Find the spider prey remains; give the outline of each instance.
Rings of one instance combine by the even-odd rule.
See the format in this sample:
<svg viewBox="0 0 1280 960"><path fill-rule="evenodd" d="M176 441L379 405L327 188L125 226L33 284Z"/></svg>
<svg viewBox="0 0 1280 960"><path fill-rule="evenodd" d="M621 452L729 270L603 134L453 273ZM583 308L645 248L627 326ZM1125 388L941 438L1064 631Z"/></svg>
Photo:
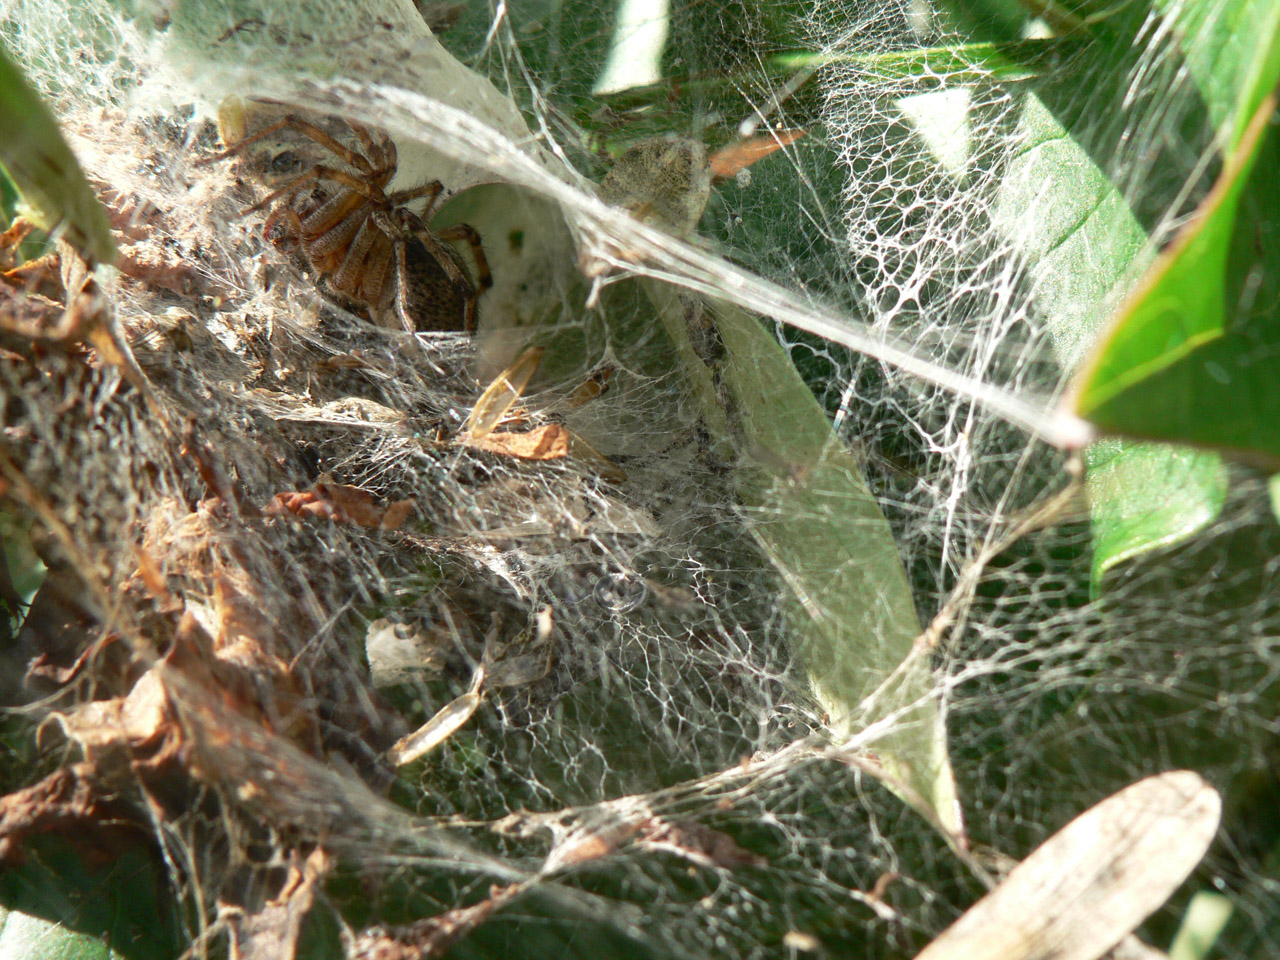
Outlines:
<svg viewBox="0 0 1280 960"><path fill-rule="evenodd" d="M443 188L439 180L391 193L385 190L397 171L397 153L393 141L383 133L376 136L355 121L345 121L359 143L361 151L351 149L318 126L290 114L198 163L205 164L224 159L283 129L291 129L325 148L348 166L350 170L318 163L250 207L247 213L258 211L279 200L285 201L268 218L266 230L282 220L289 234L298 242L326 290L340 299L366 308L373 322L389 327L387 311L392 304L404 330L474 330L478 294L493 284L478 232L465 223L432 232L426 221ZM476 265L476 281L472 280L462 258L447 241L467 241ZM409 202L425 197L427 203L421 216L408 209ZM315 187L324 181L342 188L330 195Z"/></svg>

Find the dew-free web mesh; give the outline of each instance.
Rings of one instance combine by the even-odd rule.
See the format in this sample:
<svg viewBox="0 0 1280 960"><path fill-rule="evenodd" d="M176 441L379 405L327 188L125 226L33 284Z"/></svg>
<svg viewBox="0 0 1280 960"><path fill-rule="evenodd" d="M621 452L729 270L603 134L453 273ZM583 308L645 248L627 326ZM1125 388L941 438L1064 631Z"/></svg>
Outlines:
<svg viewBox="0 0 1280 960"><path fill-rule="evenodd" d="M1237 910L1227 956L1271 956L1280 930L1259 812L1274 797L1277 535L1258 482L1244 475L1210 529L1092 587L1088 508L1062 444L1081 436L1055 399L1116 296L1212 184L1211 130L1188 129L1190 91L1154 8L1123 74L1136 92L1123 109L1071 82L1073 48L997 70L974 55L905 70L911 50L962 49L964 34L923 3L671 4L632 25L612 1L412 6L387 0L331 3L5 4L3 38L57 114L136 267L99 278L148 388L74 351L40 351L3 363L5 484L36 513L36 542L75 624L45 631L47 669L19 694L50 760L5 786L12 791L85 754L111 766L99 705L120 697L157 711L140 678L160 657L184 781L159 759L119 779L118 802L145 813L179 947L215 952L277 888L288 855L320 847L334 857L320 904L357 945L370 927L442 916L517 884L453 955L910 956L954 919L999 870L1098 799L1147 774L1183 765L1203 772L1229 797L1225 840L1145 936L1166 947L1192 892L1225 890ZM310 266L248 206L327 156L288 129L244 155L197 167L235 127L251 133L288 109L352 142L344 117L396 139L402 188L439 177L452 198L435 224L469 222L480 231L494 276L474 335L379 328L320 292ZM593 190L624 146L654 135L692 138L715 150L738 141L745 120L757 136L803 128L805 135L713 188L697 230L679 238L600 203ZM1052 134L1051 112L1089 118L1080 145L1133 210L1133 229L1092 237L1079 272L1040 269L1088 210L1061 208L1044 155L1074 145ZM480 391L530 343L545 351L509 432L563 424L574 436L568 456L526 460L459 441ZM318 483L361 488L379 509L410 500L413 513L396 529L263 508ZM385 750L470 689L483 662L482 700L466 724L422 760L393 771ZM779 66L780 53L810 54L800 73Z"/></svg>

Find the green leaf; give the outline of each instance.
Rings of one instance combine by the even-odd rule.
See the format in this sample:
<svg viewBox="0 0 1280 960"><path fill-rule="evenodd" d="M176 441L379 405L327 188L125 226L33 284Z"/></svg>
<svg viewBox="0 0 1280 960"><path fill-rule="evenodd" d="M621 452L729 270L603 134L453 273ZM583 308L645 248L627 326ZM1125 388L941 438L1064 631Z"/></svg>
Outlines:
<svg viewBox="0 0 1280 960"><path fill-rule="evenodd" d="M1030 95L1024 105L1018 131L1026 147L1010 165L998 196L994 223L1036 268L1037 304L1048 321L1055 355L1066 368L1076 367L1094 340L1108 296L1123 283L1144 249L1147 234L1113 182L1038 97ZM1128 443L1086 452L1094 547L1093 588L1099 590L1103 573L1120 562L1194 534L1217 515L1225 491L1221 465L1214 456L1188 457L1184 452L1140 443Z"/></svg>
<svg viewBox="0 0 1280 960"><path fill-rule="evenodd" d="M30 218L49 233L59 226L66 230L69 240L93 260L110 264L115 259L115 249L105 212L86 180L70 148L62 137L56 122L16 67L0 48L0 160L25 200Z"/></svg>
<svg viewBox="0 0 1280 960"><path fill-rule="evenodd" d="M38 917L8 910L0 905L0 960L116 960L120 955L111 950L104 941L66 928Z"/></svg>
<svg viewBox="0 0 1280 960"><path fill-rule="evenodd" d="M1188 905L1178 932L1168 951L1169 960L1205 960L1212 954L1214 945L1234 911L1234 905L1231 899L1221 894L1202 889L1195 894Z"/></svg>
<svg viewBox="0 0 1280 960"><path fill-rule="evenodd" d="M1227 494L1227 471L1218 456L1186 448L1110 440L1098 443L1089 450L1089 491L1094 529L1094 549L1091 580L1097 590L1106 572L1117 564L1151 550L1181 542L1211 522L1220 512Z"/></svg>
<svg viewBox="0 0 1280 960"><path fill-rule="evenodd" d="M1187 442L1263 461L1280 461L1280 384L1272 373L1280 346L1280 279L1273 265L1280 260L1280 188L1275 173L1280 147L1273 123L1276 84L1280 81L1280 6L1257 0L1224 11L1206 2L1168 6L1183 43L1187 69L1203 97L1207 119L1227 154L1218 182L1169 250L1156 260L1121 309L1108 334L1077 379L1074 389L1076 410L1108 432Z"/></svg>
<svg viewBox="0 0 1280 960"><path fill-rule="evenodd" d="M1106 339L1079 377L1075 391L1075 410L1108 433L1179 441L1230 452L1256 461L1280 463L1280 380L1275 374L1280 356L1280 305L1276 299L1276 231L1280 224L1280 193L1275 174L1280 145L1271 122L1277 102L1274 95L1264 98L1212 192L1174 244L1154 264L1120 312Z"/></svg>
<svg viewBox="0 0 1280 960"><path fill-rule="evenodd" d="M1121 16L1094 30L1095 49L1077 61L1094 94L1082 115L1071 94L1081 86L1079 74L1062 95L1050 82L1036 85L1020 120L1028 149L1011 165L1003 188L996 224L1035 262L1039 306L1049 316L1056 354L1068 369L1080 365L1095 338L1109 299L1133 284L1134 273L1143 268L1148 229L1164 215L1173 191L1154 184L1122 186L1108 166L1122 151L1117 135L1134 130L1130 100L1143 100L1132 77L1167 78L1146 92L1148 100L1185 73L1192 82L1162 95L1180 97L1182 136L1210 151L1214 130L1228 144L1239 128L1240 104L1259 104L1275 65L1275 5L1266 3L1237 4L1228 16L1210 16L1210 3L1168 4L1181 46L1158 51L1137 41L1133 24ZM1094 539L1094 590L1104 572L1120 562L1191 536L1216 517L1224 501L1226 478L1217 456L1130 441L1087 453ZM1201 422L1231 423L1243 407L1259 427L1270 401L1256 394L1208 406L1203 395L1188 403L1188 380L1180 375L1158 393L1149 382L1109 410L1111 427L1124 418L1131 436L1200 442L1204 437L1156 427L1175 410L1197 409ZM1242 278L1257 264L1250 243L1274 243L1274 198L1259 192L1248 205L1256 214L1250 231L1226 224L1218 255L1230 247ZM1146 324L1142 339L1149 350L1180 343L1176 320L1165 314ZM1177 268L1184 284L1204 300L1205 263L1187 260ZM1175 188L1187 183L1193 171L1172 169L1167 153L1146 164ZM1229 365L1200 366L1209 377L1233 370L1245 343L1236 341ZM1255 275L1256 304L1276 301ZM1259 370L1267 355L1254 344L1248 358ZM1130 51L1142 49L1153 64L1136 64ZM1112 135L1098 117L1118 116ZM1099 423L1100 410L1081 407L1080 412ZM1091 375L1085 372L1076 380L1078 392Z"/></svg>
<svg viewBox="0 0 1280 960"><path fill-rule="evenodd" d="M707 305L726 353L721 376L732 401L728 412L719 404L713 374L693 350L682 301L673 288L651 281L645 287L676 347L681 367L698 393L706 422L738 463L734 476L739 498L751 520L751 531L788 588L782 600L813 695L827 712L834 736L844 739L886 719L891 729L871 747L889 774L908 790L898 792L912 805L923 803L932 819L954 834L959 832L955 783L947 752L944 717L931 693L933 683L928 656L919 656L914 644L921 631L910 587L892 532L851 453L832 435L830 422L779 342L759 320L728 304Z"/></svg>
<svg viewBox="0 0 1280 960"><path fill-rule="evenodd" d="M120 852L105 864L89 866L88 857L60 835L28 837L23 843L24 863L0 870L0 909L8 910L0 936L0 960L44 958L121 958L125 960L168 960L181 952L178 918L173 907L166 906L167 885L155 859L143 842ZM94 851L99 860L104 851Z"/></svg>

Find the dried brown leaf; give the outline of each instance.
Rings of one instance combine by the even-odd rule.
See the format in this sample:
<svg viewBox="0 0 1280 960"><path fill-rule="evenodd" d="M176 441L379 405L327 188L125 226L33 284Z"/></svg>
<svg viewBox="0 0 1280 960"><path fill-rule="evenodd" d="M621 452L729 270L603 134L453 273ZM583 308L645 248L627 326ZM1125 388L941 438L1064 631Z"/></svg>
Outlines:
<svg viewBox="0 0 1280 960"><path fill-rule="evenodd" d="M397 741L388 752L388 760L394 766L402 766L411 763L425 755L444 742L466 724L475 713L484 698L473 689L449 702L420 728Z"/></svg>
<svg viewBox="0 0 1280 960"><path fill-rule="evenodd" d="M0 274L5 284L17 291L30 295L37 295L55 302L61 301L64 297L59 260L56 254L51 253L7 270Z"/></svg>
<svg viewBox="0 0 1280 960"><path fill-rule="evenodd" d="M132 832L137 825L123 805L116 801L117 791L100 789L96 783L96 772L92 763L82 762L54 772L32 786L0 798L0 864L21 862L23 855L22 845L26 838L45 833L56 833L72 839L91 860L109 860L114 851L136 839Z"/></svg>
<svg viewBox="0 0 1280 960"><path fill-rule="evenodd" d="M643 824L642 834L637 843L641 847L673 853L700 866L733 869L744 867L763 867L769 865L766 859L743 848L729 835L693 821L666 821L655 818Z"/></svg>
<svg viewBox="0 0 1280 960"><path fill-rule="evenodd" d="M570 832L552 848L543 864L542 873L547 874L604 857L613 853L638 833L642 823L635 821L613 821L608 823L579 828Z"/></svg>
<svg viewBox="0 0 1280 960"><path fill-rule="evenodd" d="M610 365L598 369L573 391L568 400L569 406L574 407L580 406L598 398L608 391L610 381L616 372L616 368Z"/></svg>
<svg viewBox="0 0 1280 960"><path fill-rule="evenodd" d="M518 401L541 360L544 350L539 347L530 347L496 377L480 396L467 419L463 432L468 442L477 441L487 436L500 422L514 404Z"/></svg>
<svg viewBox="0 0 1280 960"><path fill-rule="evenodd" d="M447 628L440 627L429 629L413 623L396 622L386 618L381 618L370 623L366 631L365 648L373 685L379 688L391 687L425 675L439 675L445 667L449 652L454 646L454 638Z"/></svg>
<svg viewBox="0 0 1280 960"><path fill-rule="evenodd" d="M1085 811L1039 846L994 889L972 907L919 954L920 960L1095 960L1117 944L1169 898L1201 860L1216 834L1221 814L1221 799L1217 791L1195 772L1182 770L1163 773L1134 783Z"/></svg>
<svg viewBox="0 0 1280 960"><path fill-rule="evenodd" d="M524 433L490 433L481 437L464 438L464 443L471 447L492 453L524 459L539 460L562 459L569 454L569 432L559 424L551 423Z"/></svg>
<svg viewBox="0 0 1280 960"><path fill-rule="evenodd" d="M231 931L230 952L231 960L292 960L296 955L299 936L303 920L313 905L316 886L333 868L333 860L320 848L316 848L300 866L297 851L291 851L288 872L281 891L258 912L249 915L237 910L225 910Z"/></svg>
<svg viewBox="0 0 1280 960"><path fill-rule="evenodd" d="M104 770L109 768L108 755L123 750L130 755L138 751L151 752L157 742L171 736L178 737L179 733L160 674L155 668L143 675L127 696L83 703L67 713L52 715L67 737L78 744L89 762Z"/></svg>
<svg viewBox="0 0 1280 960"><path fill-rule="evenodd" d="M355 524L359 526L388 530L398 529L414 510L413 500L403 500L384 506L371 494L360 488L343 484L319 483L312 490L278 493L263 511L263 515L272 516L290 514L306 518L324 519Z"/></svg>
<svg viewBox="0 0 1280 960"><path fill-rule="evenodd" d="M351 956L354 960L420 960L442 956L459 940L484 923L497 907L520 891L520 884L514 884L507 887L491 887L489 897L477 904L467 907L457 908L412 924L390 928L376 928L361 935L354 944Z"/></svg>

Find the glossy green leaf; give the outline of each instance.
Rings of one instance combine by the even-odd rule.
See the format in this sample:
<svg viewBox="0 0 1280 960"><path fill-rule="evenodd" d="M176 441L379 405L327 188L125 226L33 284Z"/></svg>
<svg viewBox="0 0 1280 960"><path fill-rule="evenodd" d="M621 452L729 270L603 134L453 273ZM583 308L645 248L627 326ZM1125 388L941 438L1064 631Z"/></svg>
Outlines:
<svg viewBox="0 0 1280 960"><path fill-rule="evenodd" d="M1275 374L1280 356L1280 307L1275 269L1280 219L1280 194L1275 173L1279 145L1272 122L1276 99L1264 99L1212 192L1170 250L1158 259L1125 305L1097 353L1080 376L1075 393L1075 410L1107 432L1179 441L1228 451L1255 461L1280 463L1280 380Z"/></svg>
<svg viewBox="0 0 1280 960"><path fill-rule="evenodd" d="M1079 363L1096 336L1103 308L1113 290L1123 286L1133 264L1142 256L1147 234L1119 190L1085 148L1038 97L1029 94L1020 119L1020 134L1027 147L1010 166L998 198L995 223L1036 267L1037 303L1047 320L1058 360L1069 369ZM1128 442L1086 451L1094 546L1093 585L1098 590L1103 573L1118 563L1193 535L1217 515L1226 489L1221 462L1212 455L1188 457L1184 452L1142 443Z"/></svg>
<svg viewBox="0 0 1280 960"><path fill-rule="evenodd" d="M0 960L116 960L120 955L111 950L103 940L73 931L41 918L13 911L0 907Z"/></svg>
<svg viewBox="0 0 1280 960"><path fill-rule="evenodd" d="M1233 5L1225 14L1209 2L1169 6L1182 33L1187 69L1203 97L1208 120L1228 156L1215 186L1171 248L1155 261L1122 308L1107 335L1074 387L1076 410L1109 432L1188 442L1263 461L1280 461L1280 383L1273 374L1280 345L1280 279L1274 266L1280 259L1280 184L1275 175L1280 146L1274 123L1276 86L1280 81L1280 7L1264 0Z"/></svg>
<svg viewBox="0 0 1280 960"><path fill-rule="evenodd" d="M87 856L59 835L29 837L23 844L24 862L0 870L0 907L8 911L0 935L0 960L40 960L44 957L93 960L119 957L123 960L168 960L181 952L178 918L173 907L165 905L167 883L141 836L138 845L116 853L104 864L105 849Z"/></svg>
<svg viewBox="0 0 1280 960"><path fill-rule="evenodd" d="M1240 104L1258 103L1274 58L1274 4L1240 3L1227 16L1210 16L1211 3L1165 4L1179 43L1160 52L1161 71L1134 62L1131 51L1144 48L1121 16L1094 31L1094 48L1080 56L1064 95L1050 82L1034 84L1020 124L1028 149L1012 164L1002 189L997 221L1012 242L1035 259L1038 303L1048 318L1057 356L1068 369L1082 364L1096 337L1109 299L1132 285L1135 272L1143 269L1148 234L1176 192L1196 171L1174 168L1167 155L1143 156L1154 174L1168 181L1121 186L1108 167L1126 146L1120 137L1143 127L1125 113L1160 90L1134 91L1135 75L1181 86L1163 96L1178 98L1182 135L1212 156L1214 133L1229 144L1239 126ZM1094 538L1094 589L1105 571L1122 561L1190 537L1217 516L1225 497L1226 477L1218 456L1130 440L1087 452ZM1179 383L1162 392L1141 388L1125 397L1129 436L1199 442L1199 437L1155 427L1172 410L1196 408L1205 422L1231 423L1242 405L1262 410L1267 402L1252 396L1208 409L1203 399L1173 396L1186 385ZM1242 239L1250 232L1257 243L1274 242L1267 198L1258 193L1248 205L1255 213L1252 231L1229 221L1217 242L1219 259L1229 247L1242 276L1255 266ZM1147 326L1146 345L1179 342L1177 322L1166 314ZM1205 263L1186 261L1179 268L1188 287L1206 287ZM1080 112L1078 92L1083 84L1093 91L1086 110ZM1115 114L1114 135L1098 118ZM1209 367L1204 372L1221 377L1225 368ZM1252 359L1263 362L1266 352L1254 349Z"/></svg>
<svg viewBox="0 0 1280 960"><path fill-rule="evenodd" d="M93 192L71 150L61 135L57 123L16 67L0 49L0 162L22 195L29 217L46 231L63 228L69 240L97 262L111 263L115 256L115 249L105 212Z"/></svg>
<svg viewBox="0 0 1280 960"><path fill-rule="evenodd" d="M1193 449L1113 440L1098 442L1089 452L1089 492L1094 532L1092 581L1097 586L1110 568L1145 552L1180 542L1210 523L1219 513L1226 498L1228 482L1226 467L1218 456Z"/></svg>

